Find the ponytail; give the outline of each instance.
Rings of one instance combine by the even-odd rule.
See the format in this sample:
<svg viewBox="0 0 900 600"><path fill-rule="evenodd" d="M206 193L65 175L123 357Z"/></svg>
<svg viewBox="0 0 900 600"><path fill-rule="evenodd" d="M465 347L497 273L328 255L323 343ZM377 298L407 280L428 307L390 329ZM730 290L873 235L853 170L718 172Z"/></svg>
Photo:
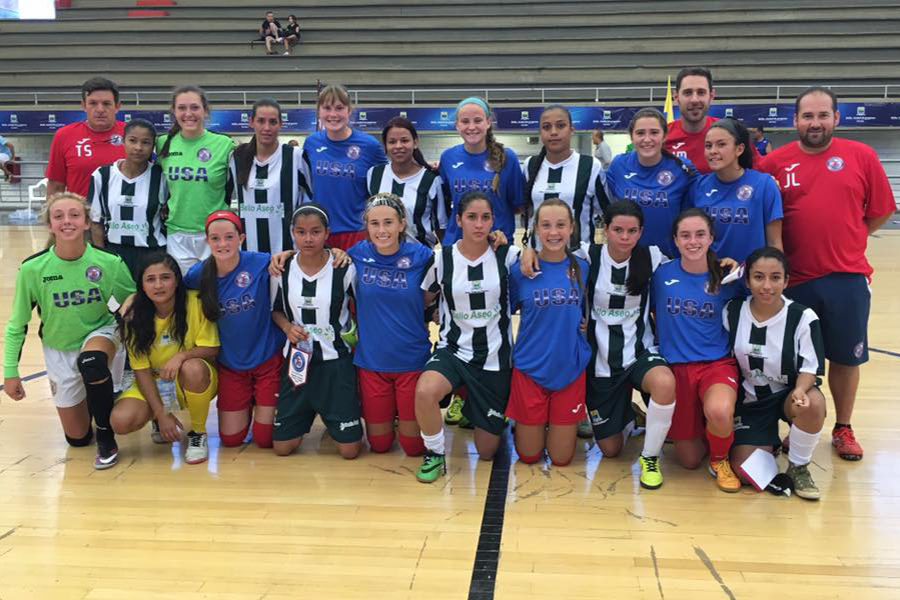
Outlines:
<svg viewBox="0 0 900 600"><path fill-rule="evenodd" d="M217 291L218 280L217 269L214 257L210 256L203 261L198 295L201 302L202 311L207 320L211 322L217 322L221 316L221 312L218 299L218 289Z"/></svg>
<svg viewBox="0 0 900 600"><path fill-rule="evenodd" d="M724 274L722 268L719 264L719 260L714 251L711 248L707 250L707 264L708 270L707 291L711 294L717 294L719 290Z"/></svg>
<svg viewBox="0 0 900 600"><path fill-rule="evenodd" d="M504 168L506 161L506 155L504 145L496 141L493 132L493 126L490 126L487 131L485 139L488 153L488 164L495 173L492 181L491 188L494 193L498 193L500 180L500 173Z"/></svg>
<svg viewBox="0 0 900 600"><path fill-rule="evenodd" d="M438 171L427 161L419 148L415 148L413 152L413 158L415 162L424 168L428 171L436 174Z"/></svg>
<svg viewBox="0 0 900 600"><path fill-rule="evenodd" d="M158 155L159 160L168 156L172 138L176 135L181 131L181 126L175 120L169 129L166 134L166 138L160 151Z"/></svg>
<svg viewBox="0 0 900 600"><path fill-rule="evenodd" d="M525 196L526 202L526 206L532 206L532 201L533 189L535 184L535 180L545 158L547 153L546 147L542 145L540 152L529 161L527 175Z"/></svg>

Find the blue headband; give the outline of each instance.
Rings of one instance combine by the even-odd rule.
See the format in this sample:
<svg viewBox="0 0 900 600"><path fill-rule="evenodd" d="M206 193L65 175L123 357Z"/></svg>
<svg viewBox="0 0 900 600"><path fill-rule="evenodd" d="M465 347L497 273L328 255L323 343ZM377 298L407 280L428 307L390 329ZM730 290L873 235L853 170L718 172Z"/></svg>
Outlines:
<svg viewBox="0 0 900 600"><path fill-rule="evenodd" d="M490 116L490 110L487 104L483 99L476 97L468 97L459 102L457 106L457 111L467 104L473 104L477 105L482 108L486 116Z"/></svg>

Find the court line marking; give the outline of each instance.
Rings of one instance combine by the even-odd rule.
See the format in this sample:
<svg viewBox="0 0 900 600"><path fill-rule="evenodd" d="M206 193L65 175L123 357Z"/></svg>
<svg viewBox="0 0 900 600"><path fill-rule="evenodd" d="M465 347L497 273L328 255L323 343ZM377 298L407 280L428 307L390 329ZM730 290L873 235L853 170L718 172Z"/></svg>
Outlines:
<svg viewBox="0 0 900 600"><path fill-rule="evenodd" d="M44 376L48 373L44 370L21 378L21 381L24 382L30 381ZM0 384L0 391L2 391L4 387L3 384Z"/></svg>
<svg viewBox="0 0 900 600"><path fill-rule="evenodd" d="M504 430L497 452L494 458L485 503L482 521L469 589L468 600L493 600L497 571L500 555L500 549L511 464L510 440L508 430Z"/></svg>
<svg viewBox="0 0 900 600"><path fill-rule="evenodd" d="M884 354L898 358L900 358L900 353L895 352L876 348L870 347L869 346L869 350L875 352Z"/></svg>

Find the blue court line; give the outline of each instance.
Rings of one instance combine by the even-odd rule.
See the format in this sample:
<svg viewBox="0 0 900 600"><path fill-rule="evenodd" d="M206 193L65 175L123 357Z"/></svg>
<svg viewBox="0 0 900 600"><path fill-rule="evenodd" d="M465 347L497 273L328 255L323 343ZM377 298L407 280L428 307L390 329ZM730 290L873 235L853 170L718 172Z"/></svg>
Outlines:
<svg viewBox="0 0 900 600"><path fill-rule="evenodd" d="M46 369L45 371L41 371L21 378L22 381L25 382L29 381L45 376L47 373ZM0 391L3 391L3 386L4 385L0 384Z"/></svg>
<svg viewBox="0 0 900 600"><path fill-rule="evenodd" d="M869 350L875 352L884 354L898 358L900 358L900 353L895 352L886 350L879 349L871 347L869 347Z"/></svg>

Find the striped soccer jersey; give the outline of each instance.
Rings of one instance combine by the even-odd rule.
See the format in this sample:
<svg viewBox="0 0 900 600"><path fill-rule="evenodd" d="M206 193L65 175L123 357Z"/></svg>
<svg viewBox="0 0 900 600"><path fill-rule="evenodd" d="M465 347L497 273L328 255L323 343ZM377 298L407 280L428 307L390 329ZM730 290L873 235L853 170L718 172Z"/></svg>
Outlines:
<svg viewBox="0 0 900 600"><path fill-rule="evenodd" d="M812 309L785 298L785 304L777 314L764 322L757 321L752 315L749 298L732 298L723 312L724 328L729 331L730 342L741 371L745 405L765 401L794 386L799 373L822 375L824 371L824 345L818 318Z"/></svg>
<svg viewBox="0 0 900 600"><path fill-rule="evenodd" d="M605 188L605 175L599 160L589 155L581 155L574 150L568 158L557 164L552 164L545 158L535 176L531 197L531 221L528 228L530 235L530 245L540 249L540 243L535 232L533 217L539 205L547 198L560 198L572 208L578 228L574 233L570 246L576 248L581 241L590 242L594 239L594 219L601 215L601 206L608 204ZM533 156L527 159L523 166L523 174L528 177L530 163L538 158Z"/></svg>
<svg viewBox="0 0 900 600"><path fill-rule="evenodd" d="M282 277L271 279L273 310L282 312L293 323L302 325L310 335L313 342L313 362L332 360L350 355L350 349L340 336L341 331L349 329L351 319L348 304L352 291L351 286L356 273L353 264L336 269L332 266L333 258L330 252L326 264L315 274L310 276L304 273L296 260L291 260Z"/></svg>
<svg viewBox="0 0 900 600"><path fill-rule="evenodd" d="M407 235L428 246L434 246L437 240L436 231L446 229L447 220L446 209L443 197L442 181L437 172L422 168L414 175L400 179L393 171L390 164L373 166L367 173L367 188L370 196L380 192L392 193L402 198L407 214Z"/></svg>
<svg viewBox="0 0 900 600"><path fill-rule="evenodd" d="M295 208L302 202L301 191L306 185L305 177L302 171L305 167L300 149L284 144L263 162L254 157L246 185L242 186L236 185L238 208L246 238L242 249L256 252L275 253L294 248L291 233L291 216ZM237 183L237 170L233 155L228 164L233 178Z"/></svg>
<svg viewBox="0 0 900 600"><path fill-rule="evenodd" d="M456 244L443 247L435 256L435 264L423 280L422 289L433 292L442 291L440 307L441 317L439 348L447 348L462 361L489 371L496 371L510 368L511 344L508 268L518 259L519 249L509 245L499 248L496 253L490 248L477 259L470 261L461 254Z"/></svg>
<svg viewBox="0 0 900 600"><path fill-rule="evenodd" d="M131 179L122 174L117 163L97 168L90 177L88 198L91 204L91 220L104 226L106 237L109 242L126 246L147 247L152 248L166 246L166 234L159 211L166 201L167 189L161 166L149 162L147 169L138 177Z"/></svg>
<svg viewBox="0 0 900 600"><path fill-rule="evenodd" d="M646 351L658 352L649 318L650 308L650 285L639 295L627 294L626 285L629 269L629 261L617 263L610 256L606 245L584 243L578 255L587 258L590 264L587 287L589 303L591 308L588 325L588 339L592 349L594 377L609 377L630 367L640 355ZM659 265L668 261L657 246L650 246L648 250L652 271L656 271Z"/></svg>

